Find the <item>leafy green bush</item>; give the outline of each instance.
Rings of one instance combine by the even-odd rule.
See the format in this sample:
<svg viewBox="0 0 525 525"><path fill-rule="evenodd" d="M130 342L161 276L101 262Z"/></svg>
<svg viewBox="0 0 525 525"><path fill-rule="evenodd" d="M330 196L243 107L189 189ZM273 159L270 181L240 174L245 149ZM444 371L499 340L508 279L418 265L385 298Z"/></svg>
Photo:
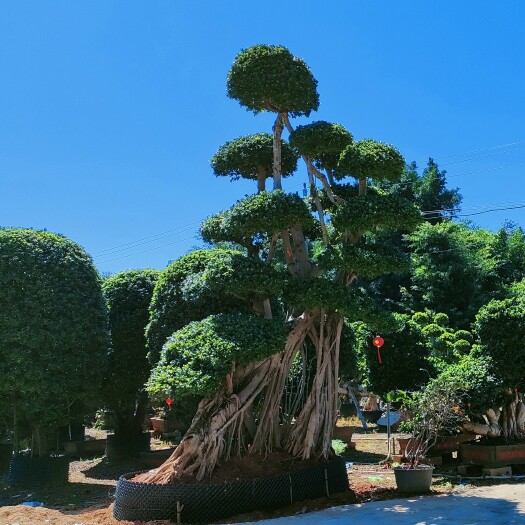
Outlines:
<svg viewBox="0 0 525 525"><path fill-rule="evenodd" d="M220 250L198 250L191 252L172 263L160 274L154 290L150 307L150 321L146 329L146 335L149 361L153 364L157 363L163 346L169 336L190 322L203 319L209 315L227 311L250 310L250 302L242 300L227 292L220 282L206 279L206 272L210 266L223 265L237 253L230 250Z"/></svg>
<svg viewBox="0 0 525 525"><path fill-rule="evenodd" d="M257 180L260 171L266 177L271 177L273 169L273 136L267 133L260 133L252 135L243 136L231 141L226 142L211 159L211 165L216 176L230 176L232 181L241 178ZM291 176L297 168L297 155L286 142L281 140L281 161L282 177Z"/></svg>
<svg viewBox="0 0 525 525"><path fill-rule="evenodd" d="M101 280L88 254L78 245L62 236L48 232L25 229L0 229L0 370L0 395L10 400L20 419L26 418L37 430L38 453L45 453L43 429L51 430L69 422L68 409L75 400L89 402L98 399L109 345L106 311L101 291Z"/></svg>
<svg viewBox="0 0 525 525"><path fill-rule="evenodd" d="M255 45L240 52L236 58L229 72L227 82L227 93L229 97L238 100L244 106L255 113L263 111L282 112L289 112L292 116L309 115L312 110L317 110L319 103L319 97L317 91L317 82L303 60L292 55L289 50L281 46L261 45Z"/></svg>
<svg viewBox="0 0 525 525"><path fill-rule="evenodd" d="M219 388L234 364L239 365L246 364L272 356L283 348L287 334L287 326L280 320L269 320L253 315L231 313L210 316L203 320L193 322L173 334L164 347L159 363L153 371L148 382L148 391L156 398L163 399L169 395L176 401L190 395L204 397L213 395Z"/></svg>
<svg viewBox="0 0 525 525"><path fill-rule="evenodd" d="M318 121L307 125L297 126L290 136L290 145L295 148L303 155L309 158L321 169L327 169L331 170L335 168L342 152L353 140L351 133L346 130L342 125L330 123L323 121Z"/></svg>
<svg viewBox="0 0 525 525"><path fill-rule="evenodd" d="M105 405L114 412L116 419L115 434L142 432L145 399L139 394L149 376L151 366L147 358L146 341L144 331L149 319L149 308L154 287L160 272L149 269L145 270L130 270L111 276L103 282L103 292L107 304L112 345L109 353L103 391ZM135 410L138 406L142 410Z"/></svg>

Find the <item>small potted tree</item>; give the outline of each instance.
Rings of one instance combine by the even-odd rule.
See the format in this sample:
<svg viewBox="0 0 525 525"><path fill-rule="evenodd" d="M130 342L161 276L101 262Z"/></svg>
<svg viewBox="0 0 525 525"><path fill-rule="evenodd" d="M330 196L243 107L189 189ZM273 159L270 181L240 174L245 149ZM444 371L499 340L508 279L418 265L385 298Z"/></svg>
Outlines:
<svg viewBox="0 0 525 525"><path fill-rule="evenodd" d="M394 467L395 479L399 491L407 493L422 493L429 492L432 480L433 467L424 463L427 453L436 442L441 435L454 431L461 426L464 417L461 407L462 399L461 390L438 378L429 382L422 391L413 395L410 401L406 402L406 408L413 413L411 437L407 444L404 454L407 463Z"/></svg>

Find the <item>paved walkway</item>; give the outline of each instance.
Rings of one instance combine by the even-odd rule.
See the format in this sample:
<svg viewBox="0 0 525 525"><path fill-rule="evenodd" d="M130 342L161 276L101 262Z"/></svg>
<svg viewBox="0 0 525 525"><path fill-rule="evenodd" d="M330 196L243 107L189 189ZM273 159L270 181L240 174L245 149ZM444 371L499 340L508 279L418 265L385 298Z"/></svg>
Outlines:
<svg viewBox="0 0 525 525"><path fill-rule="evenodd" d="M417 497L335 507L321 511L270 520L258 521L256 525L318 525L322 524L391 525L440 525L525 524L525 483L466 489L464 493L451 495Z"/></svg>

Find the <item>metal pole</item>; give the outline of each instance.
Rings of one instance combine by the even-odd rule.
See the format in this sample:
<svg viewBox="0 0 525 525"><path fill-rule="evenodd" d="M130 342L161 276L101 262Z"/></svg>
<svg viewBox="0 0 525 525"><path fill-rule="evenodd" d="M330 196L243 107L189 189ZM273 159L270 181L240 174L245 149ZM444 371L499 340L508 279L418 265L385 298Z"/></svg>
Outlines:
<svg viewBox="0 0 525 525"><path fill-rule="evenodd" d="M392 456L391 455L391 438L390 417L390 403L391 402L387 401L387 431L388 451L388 457Z"/></svg>

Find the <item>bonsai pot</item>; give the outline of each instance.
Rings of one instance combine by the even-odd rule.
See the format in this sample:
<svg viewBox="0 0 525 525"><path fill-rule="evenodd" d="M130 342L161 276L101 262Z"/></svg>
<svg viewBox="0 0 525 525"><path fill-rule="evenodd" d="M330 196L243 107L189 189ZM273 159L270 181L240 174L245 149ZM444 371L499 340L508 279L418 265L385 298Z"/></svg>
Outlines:
<svg viewBox="0 0 525 525"><path fill-rule="evenodd" d="M54 484L61 484L68 482L69 460L64 456L53 456L38 458L33 458L29 456L19 455L12 457L10 464L8 476L8 483L12 485L17 485L33 487Z"/></svg>
<svg viewBox="0 0 525 525"><path fill-rule="evenodd" d="M354 404L352 403L342 403L340 407L339 412L342 417L348 417L356 415L357 412Z"/></svg>
<svg viewBox="0 0 525 525"><path fill-rule="evenodd" d="M81 422L73 422L69 425L63 426L58 429L58 434L57 438L59 443L84 441L85 437L85 425Z"/></svg>
<svg viewBox="0 0 525 525"><path fill-rule="evenodd" d="M421 494L430 492L430 488L432 481L433 466L422 465L414 468L395 467L394 471L396 483L398 490L403 493L417 494Z"/></svg>
<svg viewBox="0 0 525 525"><path fill-rule="evenodd" d="M525 464L525 443L521 444L501 445L462 444L460 450L461 459L463 463L470 464L481 465L488 468L495 468L507 466L513 464Z"/></svg>
<svg viewBox="0 0 525 525"><path fill-rule="evenodd" d="M106 447L106 439L91 439L93 440L72 441L68 441L63 443L65 454L72 457L77 457L85 455L89 455L104 454Z"/></svg>
<svg viewBox="0 0 525 525"><path fill-rule="evenodd" d="M180 420L170 418L166 419L158 417L152 417L150 419L153 430L158 433L169 433L179 431L183 434L187 430L187 426Z"/></svg>
<svg viewBox="0 0 525 525"><path fill-rule="evenodd" d="M428 454L430 456L435 456L449 453L454 452L459 450L462 444L471 441L475 439L475 435L473 434L462 433L453 435L439 437L434 445L429 449Z"/></svg>
<svg viewBox="0 0 525 525"><path fill-rule="evenodd" d="M398 446L398 454L402 456L404 456L406 448L408 444L411 440L412 438L409 436L398 436L396 439Z"/></svg>
<svg viewBox="0 0 525 525"><path fill-rule="evenodd" d="M105 454L109 460L116 461L123 459L139 457L141 452L149 451L150 441L150 435L148 431L134 436L129 436L125 435L121 436L117 435L107 435Z"/></svg>
<svg viewBox="0 0 525 525"><path fill-rule="evenodd" d="M146 467L152 468L156 468L162 465L172 454L175 448L168 448L170 449L165 449L147 452L140 452L140 462Z"/></svg>

